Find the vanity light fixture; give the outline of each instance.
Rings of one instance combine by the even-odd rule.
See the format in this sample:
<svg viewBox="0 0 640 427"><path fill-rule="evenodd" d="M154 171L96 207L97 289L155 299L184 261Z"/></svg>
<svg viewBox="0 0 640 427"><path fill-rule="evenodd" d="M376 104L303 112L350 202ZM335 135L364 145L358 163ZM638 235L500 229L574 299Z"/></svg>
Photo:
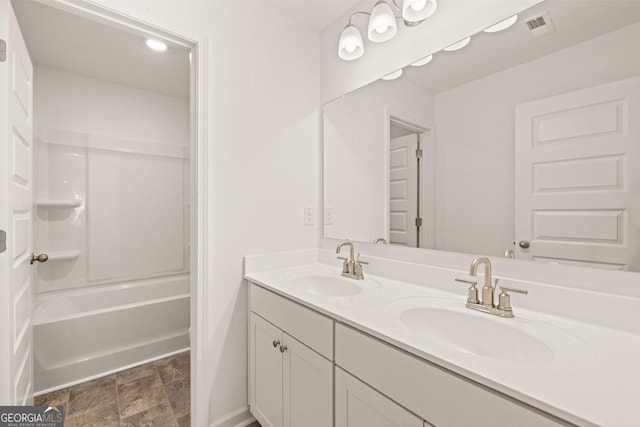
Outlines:
<svg viewBox="0 0 640 427"><path fill-rule="evenodd" d="M450 52L459 50L463 48L468 45L472 37L468 37L447 47L442 50L449 52Z"/></svg>
<svg viewBox="0 0 640 427"><path fill-rule="evenodd" d="M393 80L399 78L403 73L403 69L399 69L383 77L382 76L382 80Z"/></svg>
<svg viewBox="0 0 640 427"><path fill-rule="evenodd" d="M493 33L497 32L502 31L510 27L517 21L519 15L515 15L502 21L492 26L485 29L484 32L489 33Z"/></svg>
<svg viewBox="0 0 640 427"><path fill-rule="evenodd" d="M360 58L364 53L364 45L362 36L359 30L352 24L352 20L355 16L360 14L369 16L367 35L370 42L381 43L391 40L397 34L398 28L396 20L401 18L404 25L408 27L417 26L435 13L437 6L437 0L378 0L371 13L359 11L352 14L341 34L338 46L338 56L344 60L354 60ZM401 12L401 16L396 16L392 7ZM398 5L397 1L402 1L402 5Z"/></svg>
<svg viewBox="0 0 640 427"><path fill-rule="evenodd" d="M429 55L429 56L423 58L409 65L416 67L425 65L432 61L433 57L433 55Z"/></svg>
<svg viewBox="0 0 640 427"><path fill-rule="evenodd" d="M340 38L338 53L339 57L344 60L353 60L361 57L364 53L364 46L362 36L355 26L350 24L346 27L345 27Z"/></svg>
<svg viewBox="0 0 640 427"><path fill-rule="evenodd" d="M379 0L376 4L371 14L368 25L368 37L370 41L378 43L390 40L397 34L397 25L395 21L395 16L389 5L383 0Z"/></svg>
<svg viewBox="0 0 640 427"><path fill-rule="evenodd" d="M164 43L158 40L152 39L147 39L146 41L146 45L150 48L154 50L162 52L167 50L167 45Z"/></svg>
<svg viewBox="0 0 640 427"><path fill-rule="evenodd" d="M404 0L402 8L402 16L405 21L411 23L420 23L434 14L437 7L437 0Z"/></svg>

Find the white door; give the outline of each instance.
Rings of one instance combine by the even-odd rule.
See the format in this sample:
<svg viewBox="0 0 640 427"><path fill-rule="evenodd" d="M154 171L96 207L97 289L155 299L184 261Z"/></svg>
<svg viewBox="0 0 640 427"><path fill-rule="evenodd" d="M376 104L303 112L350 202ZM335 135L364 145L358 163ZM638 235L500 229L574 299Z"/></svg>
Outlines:
<svg viewBox="0 0 640 427"><path fill-rule="evenodd" d="M638 271L640 265L640 78L633 78L516 106L516 257L558 263Z"/></svg>
<svg viewBox="0 0 640 427"><path fill-rule="evenodd" d="M336 366L335 381L335 395L336 417L335 427L422 427L426 425L421 419L362 382Z"/></svg>
<svg viewBox="0 0 640 427"><path fill-rule="evenodd" d="M285 333L284 338L283 366L284 376L284 405L283 410L285 427L333 427L333 363Z"/></svg>
<svg viewBox="0 0 640 427"><path fill-rule="evenodd" d="M282 332L278 328L251 312L250 319L249 366L249 402L252 413L263 427L282 427L283 423L282 405L283 401L283 382L282 355L280 349L282 342Z"/></svg>
<svg viewBox="0 0 640 427"><path fill-rule="evenodd" d="M7 232L7 249L0 254L0 348L0 405L24 405L33 403L32 332L31 322L32 300L32 278L30 260L32 237L33 144L32 101L32 86L33 68L15 16L8 0L0 0L0 37L6 44L6 60L0 63L0 182L0 229Z"/></svg>
<svg viewBox="0 0 640 427"><path fill-rule="evenodd" d="M418 147L418 134L413 134L391 139L390 145L389 204L390 208L389 219L389 243L392 244L413 247L417 246L417 234L416 220L418 212L418 175L416 151Z"/></svg>

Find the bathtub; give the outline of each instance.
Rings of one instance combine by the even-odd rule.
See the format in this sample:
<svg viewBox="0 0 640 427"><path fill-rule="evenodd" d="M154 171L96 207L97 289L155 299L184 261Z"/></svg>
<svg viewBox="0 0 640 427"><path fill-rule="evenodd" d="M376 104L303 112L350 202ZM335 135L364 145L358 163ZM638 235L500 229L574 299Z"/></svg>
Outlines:
<svg viewBox="0 0 640 427"><path fill-rule="evenodd" d="M57 292L53 294L39 296L36 300L33 317L34 351L34 389L36 395L45 393L89 380L189 349L190 302L189 275L181 275L167 278L139 281L91 289Z"/></svg>

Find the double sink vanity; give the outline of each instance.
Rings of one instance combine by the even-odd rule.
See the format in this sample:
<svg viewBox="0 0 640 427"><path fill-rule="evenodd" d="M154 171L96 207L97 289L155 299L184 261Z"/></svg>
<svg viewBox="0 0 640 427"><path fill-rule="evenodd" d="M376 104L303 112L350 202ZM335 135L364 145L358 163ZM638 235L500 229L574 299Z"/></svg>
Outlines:
<svg viewBox="0 0 640 427"><path fill-rule="evenodd" d="M338 427L381 426L485 426L638 425L640 415L634 398L640 395L640 335L588 323L574 316L566 317L540 307L521 308L518 304L531 296L516 295L510 310L504 297L488 302L495 292L488 259L475 260L470 273L475 273L477 265L486 265L483 289L473 290L476 277L457 271L367 256L369 264L359 269L353 256L341 263L333 251L319 249L245 257L245 277L249 283L249 408L262 426L334 426ZM529 293L544 292L544 285L530 283ZM468 295L455 279L471 282Z"/></svg>

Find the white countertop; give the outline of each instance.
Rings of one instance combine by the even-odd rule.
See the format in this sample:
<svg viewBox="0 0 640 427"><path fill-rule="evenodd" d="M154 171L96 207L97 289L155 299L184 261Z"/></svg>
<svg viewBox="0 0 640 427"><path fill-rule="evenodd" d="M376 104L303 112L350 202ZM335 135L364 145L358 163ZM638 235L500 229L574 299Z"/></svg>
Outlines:
<svg viewBox="0 0 640 427"><path fill-rule="evenodd" d="M316 262L284 268L281 262L259 262L261 268L246 268L246 279L342 322L470 379L577 425L620 426L640 426L640 405L636 402L640 394L640 336L635 334L518 307L517 295L512 297L515 319L505 319L466 309L468 313L523 329L552 346L553 356L542 361L523 362L517 357L504 361L465 352L426 333L417 334L400 322L398 312L417 305L427 297L430 304L439 300L456 303L464 307L466 300L466 288L462 285L447 292L426 286L412 284L365 273L365 281L358 281L364 290L355 296L333 297L314 294L304 287L291 282L294 278L309 275L340 277L340 264L329 265ZM476 328L471 334L483 334L481 328ZM301 263L304 257L299 257L297 264Z"/></svg>

